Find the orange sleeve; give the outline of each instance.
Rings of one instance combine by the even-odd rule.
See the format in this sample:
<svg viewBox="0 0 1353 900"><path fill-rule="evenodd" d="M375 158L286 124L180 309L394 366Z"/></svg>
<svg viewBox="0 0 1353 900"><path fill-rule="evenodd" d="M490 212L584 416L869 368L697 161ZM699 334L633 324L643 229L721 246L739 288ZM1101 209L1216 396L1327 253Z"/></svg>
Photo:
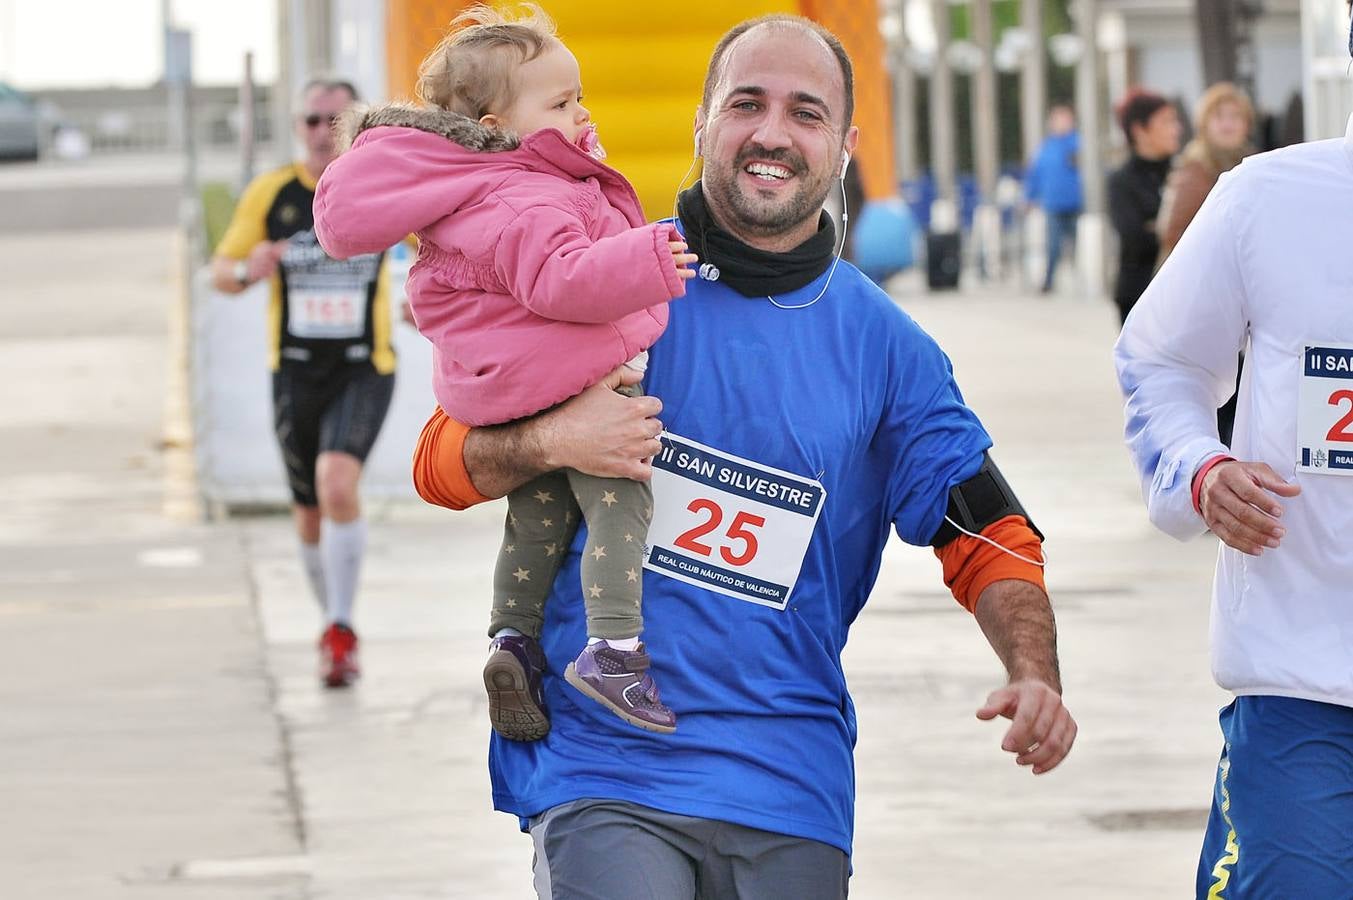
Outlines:
<svg viewBox="0 0 1353 900"><path fill-rule="evenodd" d="M464 463L463 450L469 427L449 417L438 407L423 428L414 452L412 464L413 483L420 497L428 503L456 510L462 510L490 499L482 494L474 487Z"/></svg>
<svg viewBox="0 0 1353 900"><path fill-rule="evenodd" d="M1017 559L986 543L965 535L934 551L942 563L944 580L958 602L970 612L974 611L982 592L993 583L1003 580L1023 580L1046 590L1042 567ZM1042 543L1023 516L1011 515L1001 519L983 529L982 535L1021 556L1036 560L1043 560Z"/></svg>

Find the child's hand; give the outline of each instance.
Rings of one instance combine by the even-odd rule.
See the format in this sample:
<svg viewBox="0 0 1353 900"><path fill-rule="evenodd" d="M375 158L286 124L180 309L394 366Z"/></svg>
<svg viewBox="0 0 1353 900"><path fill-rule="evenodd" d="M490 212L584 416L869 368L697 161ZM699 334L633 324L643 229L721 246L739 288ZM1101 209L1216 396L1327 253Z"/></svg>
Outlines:
<svg viewBox="0 0 1353 900"><path fill-rule="evenodd" d="M669 246L680 278L689 280L695 278L697 274L696 270L687 267L698 262L698 255L686 252L689 246L683 241L669 241Z"/></svg>

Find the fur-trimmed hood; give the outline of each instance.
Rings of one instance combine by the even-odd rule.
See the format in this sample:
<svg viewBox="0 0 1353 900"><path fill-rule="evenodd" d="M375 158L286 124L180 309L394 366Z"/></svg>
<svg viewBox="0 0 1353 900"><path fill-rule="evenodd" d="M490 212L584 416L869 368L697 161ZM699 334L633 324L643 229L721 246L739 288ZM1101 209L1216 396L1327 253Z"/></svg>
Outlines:
<svg viewBox="0 0 1353 900"><path fill-rule="evenodd" d="M670 223L646 225L637 195L623 178L551 127L516 138L446 111L397 104L356 112L343 124L352 144L327 167L317 184L314 202L315 232L325 251L337 259L383 250L412 233L420 238L419 254L406 286L416 324L434 347L434 394L444 410L464 423L477 425L509 421L537 412L578 393L653 344L667 323L667 301L685 292L669 243L678 236Z"/></svg>
<svg viewBox="0 0 1353 900"><path fill-rule="evenodd" d="M338 146L341 152L349 149L358 135L367 130L379 127L394 127L411 128L441 136L469 150L477 152L495 152L515 150L520 146L520 139L513 133L489 128L466 116L437 107L401 102L396 102L375 106L354 106L345 112L337 125Z"/></svg>
<svg viewBox="0 0 1353 900"><path fill-rule="evenodd" d="M491 221L500 207L526 208L541 204L562 206L579 212L590 223L603 195L637 225L643 222L642 210L633 191L623 177L567 139L558 129L548 128L523 136L482 126L478 121L440 108L401 103L349 110L338 123L339 141L344 149L320 177L315 200L316 232L327 252L339 258L383 249L414 233L452 250L450 233L431 226L445 219L456 219L456 248L471 251L485 239L481 214Z"/></svg>

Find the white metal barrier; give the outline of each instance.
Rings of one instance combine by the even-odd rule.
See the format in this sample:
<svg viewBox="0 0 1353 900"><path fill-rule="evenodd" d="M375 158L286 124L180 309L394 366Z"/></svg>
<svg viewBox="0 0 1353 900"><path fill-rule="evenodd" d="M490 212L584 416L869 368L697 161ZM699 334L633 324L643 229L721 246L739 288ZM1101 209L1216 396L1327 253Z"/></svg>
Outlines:
<svg viewBox="0 0 1353 900"><path fill-rule="evenodd" d="M194 285L191 370L195 450L199 488L208 503L230 506L286 504L290 502L281 458L273 432L270 372L267 365L266 312L270 287L264 282L235 297L212 290L206 270L199 272ZM400 291L391 291L392 336L398 357L396 388L389 413L365 468L362 495L374 498L415 498L410 473L411 454L422 426L436 405L431 390L431 346L414 328L400 320Z"/></svg>

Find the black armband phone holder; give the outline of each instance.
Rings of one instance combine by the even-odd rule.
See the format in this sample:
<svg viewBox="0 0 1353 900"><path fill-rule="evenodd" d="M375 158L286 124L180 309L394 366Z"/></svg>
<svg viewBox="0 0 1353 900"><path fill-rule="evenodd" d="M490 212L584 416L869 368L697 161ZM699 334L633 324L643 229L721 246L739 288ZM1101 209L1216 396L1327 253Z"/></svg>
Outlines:
<svg viewBox="0 0 1353 900"><path fill-rule="evenodd" d="M990 456L984 452L982 466L975 475L950 489L946 517L929 544L936 549L942 548L960 536L964 531L979 534L992 523L1011 515L1021 515L1041 541L1044 537L1022 506Z"/></svg>

